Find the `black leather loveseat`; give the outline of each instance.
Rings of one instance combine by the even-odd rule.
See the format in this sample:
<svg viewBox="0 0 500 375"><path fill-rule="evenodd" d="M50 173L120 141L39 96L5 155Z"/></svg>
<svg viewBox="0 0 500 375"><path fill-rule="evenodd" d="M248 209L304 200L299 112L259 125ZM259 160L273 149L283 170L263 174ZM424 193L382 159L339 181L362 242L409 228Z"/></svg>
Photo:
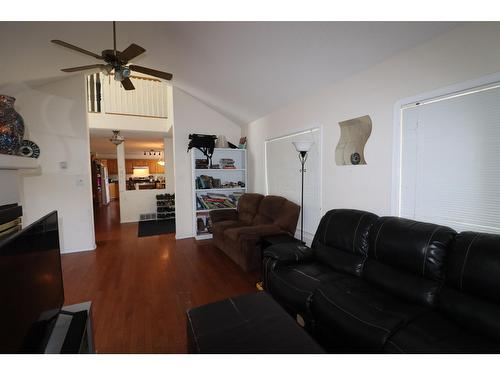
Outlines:
<svg viewBox="0 0 500 375"><path fill-rule="evenodd" d="M447 227L393 217L379 217L371 213L355 210L338 209L329 211L322 219L310 248L302 249L296 244L279 244L267 248L264 253L264 287L291 314L304 320L306 328L327 351L355 353L500 353L500 236L473 232L458 233Z"/></svg>

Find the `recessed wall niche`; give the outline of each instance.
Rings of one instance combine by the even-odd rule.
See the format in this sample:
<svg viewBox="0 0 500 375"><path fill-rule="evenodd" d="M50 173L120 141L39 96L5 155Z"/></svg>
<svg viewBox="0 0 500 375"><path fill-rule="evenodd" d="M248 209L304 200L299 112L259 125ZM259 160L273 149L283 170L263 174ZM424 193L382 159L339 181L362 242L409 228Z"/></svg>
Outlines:
<svg viewBox="0 0 500 375"><path fill-rule="evenodd" d="M372 123L370 115L360 117L340 122L339 123L341 133L340 138L335 151L335 161L337 165L352 165L367 164L364 155L364 147L371 133L372 127Z"/></svg>

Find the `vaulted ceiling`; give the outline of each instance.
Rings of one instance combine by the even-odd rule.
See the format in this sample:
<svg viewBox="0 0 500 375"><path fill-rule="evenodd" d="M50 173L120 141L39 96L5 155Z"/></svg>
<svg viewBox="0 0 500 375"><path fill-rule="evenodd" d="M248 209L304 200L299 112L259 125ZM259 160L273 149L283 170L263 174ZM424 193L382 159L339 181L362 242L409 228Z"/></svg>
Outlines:
<svg viewBox="0 0 500 375"><path fill-rule="evenodd" d="M145 47L147 52L132 62L174 73L174 84L239 124L245 124L263 116L279 107L323 88L335 82L378 63L397 53L433 38L458 24L447 22L213 22L118 22L117 27L118 49L122 50L133 42ZM92 64L97 60L50 43L50 39L60 39L98 53L102 50L112 48L112 22L0 22L0 85L21 81L45 80L62 76L61 68Z"/></svg>

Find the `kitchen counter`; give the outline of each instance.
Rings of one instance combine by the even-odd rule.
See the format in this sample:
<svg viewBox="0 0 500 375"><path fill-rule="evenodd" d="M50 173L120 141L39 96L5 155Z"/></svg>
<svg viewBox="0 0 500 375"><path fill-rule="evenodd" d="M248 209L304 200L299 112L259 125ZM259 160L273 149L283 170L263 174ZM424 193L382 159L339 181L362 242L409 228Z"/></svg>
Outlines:
<svg viewBox="0 0 500 375"><path fill-rule="evenodd" d="M165 183L157 182L159 183L153 182L146 182L132 183L128 182L127 185L127 190L133 191L134 190L138 190L159 189L164 189L165 187Z"/></svg>

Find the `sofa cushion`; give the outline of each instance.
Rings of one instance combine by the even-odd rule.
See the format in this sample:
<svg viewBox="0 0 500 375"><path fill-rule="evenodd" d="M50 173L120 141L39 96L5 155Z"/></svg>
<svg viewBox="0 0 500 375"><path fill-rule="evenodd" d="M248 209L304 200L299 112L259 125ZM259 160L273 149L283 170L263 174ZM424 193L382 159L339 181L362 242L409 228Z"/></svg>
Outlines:
<svg viewBox="0 0 500 375"><path fill-rule="evenodd" d="M407 325L396 332L392 337L388 339L384 347L384 352L395 353L411 353L415 354L436 353L498 353L500 350L500 344L494 342L483 336L466 329L439 313L434 311L430 311L418 317Z"/></svg>
<svg viewBox="0 0 500 375"><path fill-rule="evenodd" d="M252 193L246 193L239 197L237 211L238 209L238 220L249 225L251 224L259 208L259 206L264 196L260 194Z"/></svg>
<svg viewBox="0 0 500 375"><path fill-rule="evenodd" d="M300 212L300 206L286 199L281 206L279 210L279 215L274 217L274 223L287 232L292 235L294 235L296 230L298 220Z"/></svg>
<svg viewBox="0 0 500 375"><path fill-rule="evenodd" d="M224 233L227 237L233 241L237 241L241 239L254 238L259 238L263 236L269 235L276 234L283 232L279 226L272 224L262 225L243 226L235 227L227 229Z"/></svg>
<svg viewBox="0 0 500 375"><path fill-rule="evenodd" d="M500 343L500 305L485 299L479 298L469 294L463 293L451 288L443 288L440 294L438 306L439 310L443 312L446 316L462 326L467 328L472 331L486 336Z"/></svg>
<svg viewBox="0 0 500 375"><path fill-rule="evenodd" d="M438 306L441 311L459 324L469 329L487 336L500 343L500 276L500 235L471 232L462 232L456 236L449 256L446 282L446 286L441 293Z"/></svg>
<svg viewBox="0 0 500 375"><path fill-rule="evenodd" d="M294 313L300 313L305 316L310 315L309 306L312 296L316 288L323 282L331 281L350 276L335 272L335 271L319 262L308 262L277 268L270 271L267 275L266 289L283 305L290 311Z"/></svg>
<svg viewBox="0 0 500 375"><path fill-rule="evenodd" d="M222 236L224 232L228 229L232 228L236 228L240 227L245 226L245 224L239 221L233 220L225 220L227 221L222 221L215 223L212 224L212 229L214 236Z"/></svg>
<svg viewBox="0 0 500 375"><path fill-rule="evenodd" d="M377 352L381 351L388 338L401 327L409 322L424 312L426 308L416 305L409 304L404 301L377 289L359 278L351 277L324 284L317 288L312 299L311 307L319 330L317 331L320 342L332 350L345 350L357 352Z"/></svg>
<svg viewBox="0 0 500 375"><path fill-rule="evenodd" d="M363 262L368 250L369 236L369 232L377 217L376 215L365 211L342 209L334 209L326 213L323 217L316 232L312 245L316 257L319 261L324 263L338 271L359 276Z"/></svg>
<svg viewBox="0 0 500 375"><path fill-rule="evenodd" d="M445 259L449 248L456 232L450 228L433 224L393 217L382 217L377 220L370 232L370 245L367 258L363 270L363 277L374 285L409 301L429 306L434 305L438 291L442 283L444 276Z"/></svg>
<svg viewBox="0 0 500 375"><path fill-rule="evenodd" d="M500 303L500 235L471 232L462 232L456 236L449 258L446 283L450 287L465 293L469 293L495 302Z"/></svg>
<svg viewBox="0 0 500 375"><path fill-rule="evenodd" d="M287 202L286 198L281 197L277 196L269 195L264 197L260 203L258 211L253 220L253 224L256 225L270 224L273 223L285 213L282 210L285 202Z"/></svg>

